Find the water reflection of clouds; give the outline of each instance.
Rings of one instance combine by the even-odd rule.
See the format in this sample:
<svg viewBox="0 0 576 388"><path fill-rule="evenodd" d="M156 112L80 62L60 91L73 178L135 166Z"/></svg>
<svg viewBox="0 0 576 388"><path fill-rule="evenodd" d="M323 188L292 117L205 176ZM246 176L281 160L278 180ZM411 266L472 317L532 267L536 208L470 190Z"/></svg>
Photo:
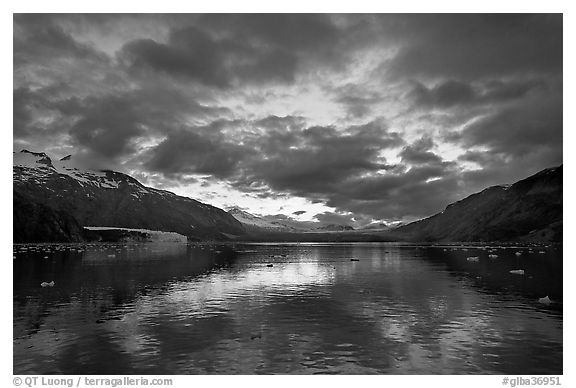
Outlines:
<svg viewBox="0 0 576 388"><path fill-rule="evenodd" d="M136 354L149 356L152 355L159 355L158 346L159 348L159 341L147 333L145 320L150 314L150 311L142 315L142 311L134 311L125 313L120 320L109 320L104 323L103 329L107 331L115 333L115 335L111 336L111 341L115 343L120 347L122 351L128 354Z"/></svg>
<svg viewBox="0 0 576 388"><path fill-rule="evenodd" d="M436 370L445 373L498 371L510 373L514 368L512 355L518 347L544 355L548 347L558 343L561 319L554 328L545 312L514 308L510 301L502 301L490 295L477 292L472 282L463 282L435 263L423 260L412 250L387 247L308 247L304 249L294 248L287 256L270 258L269 252L246 256L228 268L211 270L199 276L178 277L177 266L149 279L165 281L144 292L130 291L132 297L100 304L82 299L71 299L68 304L42 313L47 316L37 334L26 344L55 346L51 352L36 351L39 360L55 357L63 364L74 354L74 345L86 353L90 338L96 337L111 359L115 357L130 366L125 371L135 371L149 364L159 371L178 373L307 373L321 372L378 373L422 373ZM46 329L48 325L67 328L56 343ZM69 316L79 316L88 320L86 324L70 323ZM524 344L527 333L537 336L539 341ZM24 346L15 347L15 357L25 357ZM530 359L522 359L523 365L535 365ZM349 262L352 257L360 258L360 262ZM97 355L83 355L94 361ZM104 318L97 324L89 321Z"/></svg>
<svg viewBox="0 0 576 388"><path fill-rule="evenodd" d="M223 308L228 305L238 302L237 298L265 297L267 292L281 291L286 294L303 290L313 286L320 286L332 283L335 278L335 270L331 267L309 259L304 262L277 263L272 268L255 267L249 268L239 273L231 273L224 271L211 273L206 277L184 282L179 282L172 285L168 293L164 296L166 305L173 306L178 310L180 306L185 305L201 313L206 306L215 306Z"/></svg>

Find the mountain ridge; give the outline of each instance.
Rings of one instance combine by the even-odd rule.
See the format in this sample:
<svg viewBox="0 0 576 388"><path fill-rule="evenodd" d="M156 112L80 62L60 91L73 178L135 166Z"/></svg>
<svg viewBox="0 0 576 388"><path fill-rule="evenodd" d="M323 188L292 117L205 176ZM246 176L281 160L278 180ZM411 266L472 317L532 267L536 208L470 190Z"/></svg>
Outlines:
<svg viewBox="0 0 576 388"><path fill-rule="evenodd" d="M453 203L447 206L444 211L401 227L396 230L417 240L430 241L489 241L512 240L541 240L560 241L562 237L562 191L563 165L545 169L513 184L492 186Z"/></svg>
<svg viewBox="0 0 576 388"><path fill-rule="evenodd" d="M82 235L74 225L142 229L179 233L193 240L220 239L247 239L253 241L259 238L284 240L319 238L336 241L364 239L407 241L519 241L523 240L560 241L562 237L562 182L563 165L546 169L513 184L491 186L448 205L441 213L398 227L376 222L357 229L344 225L332 225L309 221L299 221L283 215L256 216L236 206L226 211L168 191L145 186L129 175L111 170L86 170L75 165L73 154L58 160L50 158L46 153L23 150L14 154L13 176L15 235L27 236L17 222L33 227L35 222L41 222L42 216L26 220L22 215L22 208L33 209L33 214L43 214L50 225L42 225L48 235L58 236L61 230L70 230L69 240L74 241Z"/></svg>
<svg viewBox="0 0 576 388"><path fill-rule="evenodd" d="M245 233L243 225L223 210L190 198L179 196L171 192L144 186L136 179L126 174L110 170L89 170L81 169L74 165L74 158L68 156L59 160L52 160L46 153L24 150L19 153L14 153L13 176L13 187L15 191L32 201L49 207L57 211L63 211L74 217L80 225L132 228L140 228L180 233L192 239L227 239L231 236L238 236Z"/></svg>
<svg viewBox="0 0 576 388"><path fill-rule="evenodd" d="M284 215L256 215L248 212L237 206L228 208L228 213L244 224L249 231L256 232L264 231L275 232L299 233L321 231L350 231L355 229L348 225L343 225L331 223L324 223L317 221L300 221Z"/></svg>

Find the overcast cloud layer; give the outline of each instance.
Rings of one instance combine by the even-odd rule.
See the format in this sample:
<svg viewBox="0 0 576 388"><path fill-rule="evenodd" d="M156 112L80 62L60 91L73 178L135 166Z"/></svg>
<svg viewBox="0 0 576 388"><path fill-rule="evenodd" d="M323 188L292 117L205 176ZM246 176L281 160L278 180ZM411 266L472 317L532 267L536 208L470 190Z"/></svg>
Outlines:
<svg viewBox="0 0 576 388"><path fill-rule="evenodd" d="M132 174L146 184L166 188L218 206L238 206L260 214L281 213L295 218L358 225L375 220L392 221L417 219L443 210L446 205L493 184L509 183L562 162L562 15L303 15L14 15L14 150L25 148L61 156L73 154L99 168L111 168Z"/></svg>

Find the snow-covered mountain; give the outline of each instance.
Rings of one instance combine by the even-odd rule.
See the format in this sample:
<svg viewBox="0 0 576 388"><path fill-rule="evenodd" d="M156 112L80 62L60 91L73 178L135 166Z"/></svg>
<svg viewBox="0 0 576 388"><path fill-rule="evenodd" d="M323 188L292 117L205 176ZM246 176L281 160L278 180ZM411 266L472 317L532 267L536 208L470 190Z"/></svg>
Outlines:
<svg viewBox="0 0 576 388"><path fill-rule="evenodd" d="M24 150L13 154L13 190L32 201L72 215L82 225L145 229L174 232L193 238L223 238L244 234L245 230L240 222L221 209L166 191L144 186L135 179L123 173L107 170L100 171L84 169L75 163L73 155L55 161L44 153L40 153Z"/></svg>
<svg viewBox="0 0 576 388"><path fill-rule="evenodd" d="M392 229L387 224L379 222L374 222L376 223L371 223L362 227L361 230L379 230L384 231Z"/></svg>
<svg viewBox="0 0 576 388"><path fill-rule="evenodd" d="M285 215L280 214L274 215L263 215L261 216L252 214L238 207L233 207L228 209L228 213L242 223L251 231L263 231L261 230L276 232L290 232L301 233L306 232L347 231L354 230L351 226L334 224L328 224L316 221L299 221Z"/></svg>
<svg viewBox="0 0 576 388"><path fill-rule="evenodd" d="M392 222L375 222L365 225L358 229L361 229L359 230L381 231L389 231L403 226L407 224L401 221L394 221Z"/></svg>
<svg viewBox="0 0 576 388"><path fill-rule="evenodd" d="M228 213L243 224L250 229L262 229L271 231L294 232L299 232L311 230L310 222L301 222L282 215L272 215L260 216L252 214L238 207L233 207L228 209Z"/></svg>
<svg viewBox="0 0 576 388"><path fill-rule="evenodd" d="M284 229L284 225L279 225L264 219L262 217L254 215L241 209L237 207L233 207L228 209L228 213L234 217L238 221L246 225L267 229Z"/></svg>

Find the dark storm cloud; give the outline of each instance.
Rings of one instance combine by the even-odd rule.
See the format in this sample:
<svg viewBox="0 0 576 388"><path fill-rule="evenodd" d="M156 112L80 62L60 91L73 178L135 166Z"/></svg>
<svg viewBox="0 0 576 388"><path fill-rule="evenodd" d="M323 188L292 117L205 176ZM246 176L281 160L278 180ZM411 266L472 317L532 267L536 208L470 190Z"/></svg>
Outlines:
<svg viewBox="0 0 576 388"><path fill-rule="evenodd" d="M129 150L131 140L144 134L137 111L126 99L115 97L94 101L88 101L85 105L80 107L79 112L82 116L71 129L70 133L74 139L84 146L91 149L100 154L110 157L115 157Z"/></svg>
<svg viewBox="0 0 576 388"><path fill-rule="evenodd" d="M417 106L445 108L460 107L467 105L494 104L523 98L532 94L541 94L549 90L546 80L529 79L527 80L515 80L506 82L499 80L493 80L474 87L471 83L453 80L447 80L433 87L429 88L416 81L410 94Z"/></svg>
<svg viewBox="0 0 576 388"><path fill-rule="evenodd" d="M392 71L397 75L416 76L439 76L465 78L529 73L534 72L556 73L562 70L562 14L556 14L499 14L429 15L399 15L401 23L397 23L395 33L405 33L400 53L393 61Z"/></svg>
<svg viewBox="0 0 576 388"><path fill-rule="evenodd" d="M351 212L357 215L370 216L374 218L403 219L413 219L429 215L441 210L447 205L460 197L463 192L459 182L459 169L455 163L447 162L440 162L433 166L412 167L405 172L387 174L362 178L352 178L344 182L340 189L329 197L327 204L340 210Z"/></svg>
<svg viewBox="0 0 576 388"><path fill-rule="evenodd" d="M182 172L211 173L221 177L229 177L235 172L239 175L233 184L246 191L264 184L276 190L303 193L326 192L350 175L390 168L378 159L378 152L384 149L401 145L403 141L397 133L391 132L381 122L373 122L360 126L350 126L343 131L333 127L303 127L301 118L271 116L254 122L236 121L220 121L204 127L192 127L171 133L166 140L152 150L148 167L153 170L167 173ZM240 140L242 144L227 138L224 129L247 125L250 129Z"/></svg>
<svg viewBox="0 0 576 388"><path fill-rule="evenodd" d="M446 137L433 139L444 143L448 140L466 151L456 159L457 165L470 164L474 169L451 168L437 180L421 181L408 191L396 196L395 203L401 204L407 197L419 205L429 204L419 209L425 214L441 210L449 198L456 200L491 185L514 182L547 167L562 164L562 15L463 15L457 18L444 15L412 15L400 17L406 22L402 28L412 29L406 40L400 40L400 50L388 71L389 75L405 77L411 86L407 95L418 113L424 111L434 125L441 128ZM403 162L420 166L437 164L440 156L411 144L400 152ZM359 201L355 211L371 208L369 204ZM419 197L424 189L429 191L430 197ZM405 174L410 175L413 169Z"/></svg>
<svg viewBox="0 0 576 388"><path fill-rule="evenodd" d="M521 157L512 157L505 153L501 153L481 151L470 151L459 157L460 161L472 162L482 167L474 170L465 171L460 175L460 179L465 183L468 193L480 191L489 186L513 183L541 171L545 167L552 167L562 164L562 154L557 152L554 148L543 147L534 149L532 153L526 154Z"/></svg>
<svg viewBox="0 0 576 388"><path fill-rule="evenodd" d="M456 162L446 161L432 151L435 145L431 138L424 137L411 144L406 145L401 149L402 164L391 167L378 174L360 175L349 175L340 181L323 194L327 205L334 207L340 212L352 213L355 219L398 219L411 220L429 215L442 210L447 205L468 193L465 182L461 178L461 169Z"/></svg>
<svg viewBox="0 0 576 388"><path fill-rule="evenodd" d="M445 161L430 150L435 146L431 139L424 138L404 147L401 153L404 163L413 167L387 165L375 157L379 151L404 145L404 140L380 122L372 122L364 125L349 127L344 133L328 128L307 128L290 143L285 143L286 149L279 154L269 155L264 159L252 161L250 174L243 177L244 181L238 181L239 187L255 180L264 182L273 189L309 198L321 198L327 205L335 207L341 212L353 212L355 218L418 218L440 210L464 192L459 186L458 175L460 171L456 163ZM299 148L291 148L291 144L300 144Z"/></svg>
<svg viewBox="0 0 576 388"><path fill-rule="evenodd" d="M33 111L34 106L38 105L35 94L31 92L29 88L21 87L13 91L13 136L17 138L21 138L29 135L30 131L29 125L30 127L32 120Z"/></svg>
<svg viewBox="0 0 576 388"><path fill-rule="evenodd" d="M404 163L415 164L419 165L422 164L434 164L441 163L442 159L437 155L430 150L434 147L434 143L432 139L428 137L429 138L422 138L414 143L403 148L399 155Z"/></svg>
<svg viewBox="0 0 576 388"><path fill-rule="evenodd" d="M34 64L34 61L40 58L54 59L59 57L78 58L84 58L91 57L101 59L105 59L104 55L93 48L76 40L52 19L49 15L33 14L14 14L14 62L15 66L22 65L28 63Z"/></svg>
<svg viewBox="0 0 576 388"><path fill-rule="evenodd" d="M297 67L297 59L292 52L276 48L264 48L248 46L242 43L226 39L214 39L204 32L192 27L181 30L175 31L171 34L168 44L159 43L149 39L132 41L126 44L123 48L121 56L133 69L148 68L173 76L189 78L207 85L221 88L228 87L235 81L244 81L257 84L276 81L283 83L293 82Z"/></svg>
<svg viewBox="0 0 576 388"><path fill-rule="evenodd" d="M151 150L147 168L166 174L210 174L227 180L235 187L245 192L260 194L267 198L277 192L324 201L344 212L353 211L366 218L370 213L361 209L362 205L379 216L385 216L392 206L388 203L397 195L420 199L420 204L414 204L407 200L398 205L393 216L410 215L421 215L423 211L432 211L438 203L446 204L446 195L439 190L437 195L426 193L432 187L441 187L439 183L426 183L430 178L439 179L452 176L456 168L453 163L445 162L429 150L434 146L430 139L422 139L404 148L407 161L420 165L411 169L406 173L405 167L388 165L379 153L384 150L401 146L405 143L398 134L391 131L380 121L339 129L332 127L302 127L300 118L271 116L254 122L224 122L217 125L183 130L171 133L165 141ZM253 137L249 135L234 143L224 136L224 129L235 125L247 126L261 130ZM376 204L382 207L381 211L376 210Z"/></svg>
<svg viewBox="0 0 576 388"><path fill-rule="evenodd" d="M276 153L266 154L266 158L252 161L250 165L253 174L245 178L265 181L271 188L282 191L289 191L295 194L307 196L317 193L321 194L336 191L339 183L351 176L385 169L390 167L377 157L381 150L399 146L404 142L397 133L391 132L382 122L371 122L360 126L351 126L342 131L332 127L310 127L296 133L282 134L284 148L279 151L275 134L260 139L257 143L257 148L264 150L276 150Z"/></svg>
<svg viewBox="0 0 576 388"><path fill-rule="evenodd" d="M209 86L224 88L232 85L277 83L289 84L294 82L299 72L323 66L323 68L343 68L351 58L351 53L362 46L353 37L359 35L357 26L345 28L337 26L333 17L328 15L258 14L225 15L202 15L189 21L194 25L176 27L172 29L166 42L161 42L150 39L140 39L127 42L121 50L120 58L133 69L149 69L180 78L188 78Z"/></svg>
<svg viewBox="0 0 576 388"><path fill-rule="evenodd" d="M136 40L128 43L123 47L122 52L125 60L130 62L134 68L144 67L178 76L183 76L198 80L208 85L223 87L229 83L227 70L224 66L225 57L222 49L223 43L213 40L208 34L194 27L190 27L185 29L172 32L167 44L159 43L151 39Z"/></svg>
<svg viewBox="0 0 576 388"><path fill-rule="evenodd" d="M59 120L59 126L48 126L43 129L53 135L57 133L68 133L80 149L90 151L111 161L118 156L126 156L134 153L134 140L142 136L160 136L188 120L204 120L208 118L227 115L228 109L202 105L173 89L139 89L108 95L81 98L73 97L59 99L52 89L32 91L23 87L14 91L15 111L14 136L19 138L26 137L33 123L32 112L40 109L53 115L65 117L68 121Z"/></svg>
<svg viewBox="0 0 576 388"><path fill-rule="evenodd" d="M232 31L242 39L248 39L286 49L312 52L322 47L326 50L332 50L331 46L337 43L339 32L340 32L329 15L317 14L236 14L219 15L214 14L203 16L200 22L208 26L215 26Z"/></svg>
<svg viewBox="0 0 576 388"><path fill-rule="evenodd" d="M485 116L465 127L463 131L452 135L451 139L460 142L466 147L481 146L487 147L490 153L502 153L514 157L520 157L547 147L555 149L560 159L562 155L562 141L563 119L562 105L557 97L552 96L548 101L535 100L528 103L503 109L497 113Z"/></svg>
<svg viewBox="0 0 576 388"><path fill-rule="evenodd" d="M49 97L53 93L58 94L51 88L42 88L34 90L25 86L14 89L13 94L13 137L14 141L27 147L28 146L41 147L37 149L44 149L44 144L49 144L53 141L57 141L68 133L68 129L73 125L74 119L62 114L55 108L54 103Z"/></svg>
<svg viewBox="0 0 576 388"><path fill-rule="evenodd" d="M271 51L288 53L301 62L312 60L327 63L332 61L332 65L339 66L341 61L348 54L346 49L350 49L349 37L357 35L355 28L338 27L333 16L317 14L212 14L202 16L199 22L204 28L226 34L232 40L236 42L243 42L244 47L250 47L252 51L251 55L257 55ZM280 70L284 70L281 66Z"/></svg>
<svg viewBox="0 0 576 388"><path fill-rule="evenodd" d="M293 81L297 59L290 52L276 48L251 46L246 43L225 38L215 38L206 32L194 27L188 27L177 30L172 30L167 43L160 43L150 39L131 41L123 47L121 55L134 69L147 68L178 77L186 77L204 84L221 88L230 86L231 82L238 80L259 81L257 82L275 81L288 82Z"/></svg>
<svg viewBox="0 0 576 388"><path fill-rule="evenodd" d="M469 103L477 98L476 93L472 87L467 83L451 80L429 89L419 83L416 84L412 92L417 104L444 107Z"/></svg>
<svg viewBox="0 0 576 388"><path fill-rule="evenodd" d="M251 150L230 141L222 134L219 127L220 123L216 122L208 126L182 129L171 133L168 138L154 148L151 159L147 163L147 167L152 170L169 174L183 174L187 173L208 174L221 178L226 178L236 173L240 163Z"/></svg>
<svg viewBox="0 0 576 388"><path fill-rule="evenodd" d="M562 141L563 137L562 116L562 106L557 96L546 101L535 100L528 104L510 107L492 115L488 115L469 125L460 133L453 134L449 139L471 148L480 147L480 150L470 150L459 156L459 161L474 163L479 169L464 172L461 177L472 188L481 189L489 185L512 183L548 167L556 166L562 163L563 159Z"/></svg>
<svg viewBox="0 0 576 388"><path fill-rule="evenodd" d="M511 182L562 160L562 15L215 15L14 15L14 143L34 144L36 149L61 146L110 163L129 160L134 171L149 181L181 186L199 179L195 173L230 183L236 189L263 198L285 199L294 194L337 209L320 217L389 218L415 218L434 214L451 202L491 184ZM283 111L285 101L296 99L308 89L321 91L320 104L335 106L335 115L328 120L302 116L301 106ZM391 152L400 158L393 166L382 156ZM449 148L452 159L463 152L454 162L439 152ZM474 165L475 171L464 170L465 165Z"/></svg>

